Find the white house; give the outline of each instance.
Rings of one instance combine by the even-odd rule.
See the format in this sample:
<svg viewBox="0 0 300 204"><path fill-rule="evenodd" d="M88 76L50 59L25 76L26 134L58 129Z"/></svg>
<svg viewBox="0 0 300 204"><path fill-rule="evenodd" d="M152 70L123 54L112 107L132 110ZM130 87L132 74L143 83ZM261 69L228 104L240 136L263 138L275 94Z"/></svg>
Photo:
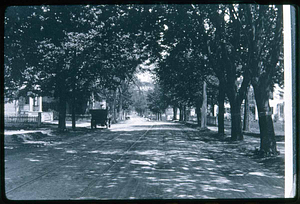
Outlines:
<svg viewBox="0 0 300 204"><path fill-rule="evenodd" d="M39 112L42 112L42 98L41 96L39 97L20 97L19 99L10 101L6 100L4 110L5 115L29 115L27 116L35 115Z"/></svg>
<svg viewBox="0 0 300 204"><path fill-rule="evenodd" d="M28 97L20 97L19 99L15 99L11 101L7 99L5 99L4 111L4 115L7 116L20 116L18 115L27 116L38 116L39 111L41 114L41 121L52 121L53 119L53 113L51 112L43 112L43 108L42 104L43 98L40 96L34 97L30 97L26 96Z"/></svg>

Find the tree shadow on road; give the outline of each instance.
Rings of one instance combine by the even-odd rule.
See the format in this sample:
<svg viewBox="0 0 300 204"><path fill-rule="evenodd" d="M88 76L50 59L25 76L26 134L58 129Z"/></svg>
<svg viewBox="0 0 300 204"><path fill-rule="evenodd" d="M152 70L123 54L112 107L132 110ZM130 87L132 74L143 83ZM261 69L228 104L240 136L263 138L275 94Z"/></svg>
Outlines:
<svg viewBox="0 0 300 204"><path fill-rule="evenodd" d="M213 131L208 131L206 132L199 132L197 139L205 142L208 144L216 144L219 148L221 145L223 149L227 149L228 150L247 157L258 163L263 164L264 168L268 169L273 172L277 173L281 176L284 176L285 163L284 162L284 155L270 156L266 157L266 156L263 157L257 154L257 149L259 149L259 138L249 136L245 136L248 138L243 141L232 141L230 137L226 135L222 137L217 133Z"/></svg>

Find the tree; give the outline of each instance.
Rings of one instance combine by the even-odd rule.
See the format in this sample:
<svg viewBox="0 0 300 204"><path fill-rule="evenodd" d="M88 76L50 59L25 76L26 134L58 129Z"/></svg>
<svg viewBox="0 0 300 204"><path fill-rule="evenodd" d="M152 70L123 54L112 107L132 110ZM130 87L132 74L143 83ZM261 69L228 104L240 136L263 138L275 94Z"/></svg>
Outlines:
<svg viewBox="0 0 300 204"><path fill-rule="evenodd" d="M88 97L91 93L91 88L93 83L104 83L106 88L115 90L123 80L130 79L135 70L136 66L143 60L143 52L144 46L141 40L142 36L139 37L135 35L140 33L139 27L127 30L122 25L131 21L140 15L140 10L133 9L129 6L125 5L116 6L104 5L99 6L74 6L70 7L58 6L37 6L17 8L13 7L8 13L7 18L7 29L12 24L13 29L8 29L6 40L8 47L6 47L6 76L11 78L14 83L6 83L7 90L11 90L10 93L14 90L20 91L22 87L22 93L27 93L30 91L37 94L51 95L59 100L59 129L65 129L66 103L70 97L73 106L73 128L75 128L75 104L79 94L86 93L84 96ZM13 53L8 51L10 51L9 46L19 50L20 53L26 53L17 57L13 57ZM21 61L23 66L13 66ZM26 61L30 57L35 60L28 62ZM13 30L18 30L17 35ZM17 15L12 14L16 10ZM140 21L146 21L143 17ZM19 74L12 74L15 72Z"/></svg>
<svg viewBox="0 0 300 204"><path fill-rule="evenodd" d="M232 125L232 139L242 139L242 135L240 129L240 104L246 95L246 91L250 81L254 89L256 102L261 112L260 118L261 146L261 151L264 153L276 154L276 145L273 126L268 102L274 83L282 84L282 25L282 12L280 7L275 6L243 5L227 5L225 6L220 6L214 16L208 17L208 35L212 40L207 39L209 47L209 53L215 53L221 60L225 66L220 67L216 70L216 74L219 72L223 76L218 76L220 83L225 83L226 89L226 94L229 99L231 107ZM219 44L214 44L214 42L222 42ZM217 61L214 56L213 60Z"/></svg>
<svg viewBox="0 0 300 204"><path fill-rule="evenodd" d="M258 111L259 113L259 122L261 143L260 144L260 151L262 155L268 154L277 155L276 143L274 129L270 109L269 100L273 90L274 84L276 83L282 86L283 82L283 36L282 31L283 27L282 6L268 5L246 5L240 8L247 18L240 16L238 19L243 26L244 30L243 30L247 38L249 54L251 52L251 60L247 67L250 71L251 83L253 87Z"/></svg>
<svg viewBox="0 0 300 204"><path fill-rule="evenodd" d="M132 82L131 87L131 91L132 99L131 97L132 102L132 106L139 116L143 116L145 113L148 107L147 104L147 97L149 90L150 92L149 87L153 88L151 87L154 85L147 83L149 82L141 82L138 78L134 76ZM147 87L149 88L146 88Z"/></svg>
<svg viewBox="0 0 300 204"><path fill-rule="evenodd" d="M225 91L230 103L231 109L231 140L242 140L243 138L241 122L241 115L240 111L242 102L245 96L246 89L250 82L250 78L246 68L242 63L245 53L242 48L245 42L245 35L242 33L238 22L233 14L234 12L228 6L222 5L216 5L215 7L211 7L207 11L207 16L204 21L206 32L205 38L207 42L207 57L210 64L219 80L219 94L222 94L219 98L219 104L222 104L223 96L222 91ZM225 86L225 89L220 88Z"/></svg>
<svg viewBox="0 0 300 204"><path fill-rule="evenodd" d="M205 30L202 21L204 17L202 14L205 9L199 7L197 12L196 5L190 5L180 6L174 5L165 5L165 12L160 17L160 39L158 40L159 60L156 72L161 87L173 95L171 98L175 99L176 103L172 102L172 107L179 107L179 110L185 110L184 106L188 105L192 105L196 107L198 122L199 126L205 127L206 123L207 103L206 94L201 94L207 90L202 88L207 84L208 78L211 77L211 67L205 62L208 57L204 55L205 51L204 47L208 47L206 43L203 39L205 34ZM203 121L201 124L201 116Z"/></svg>
<svg viewBox="0 0 300 204"><path fill-rule="evenodd" d="M168 94L169 100L169 104L175 107L179 107L180 112L184 111L183 107L187 105L195 105L199 110L202 103L202 97L203 74L201 71L201 64L195 65L199 60L193 56L193 51L189 46L189 44L185 47L181 44L189 43L185 41L183 40L175 47L169 51L169 55L164 58L158 65L157 69L155 70L158 77L159 82L161 86ZM183 114L181 113L180 120L183 120ZM198 112L198 116L201 114ZM199 126L200 124L200 118L199 121Z"/></svg>
<svg viewBox="0 0 300 204"><path fill-rule="evenodd" d="M161 113L163 113L167 107L168 105L164 99L164 95L160 87L159 87L157 83L154 87L154 90L150 91L147 96L148 107L153 113L157 114L157 120L160 120L161 118Z"/></svg>
<svg viewBox="0 0 300 204"><path fill-rule="evenodd" d="M250 117L249 119L250 109L249 103L250 97L250 88L249 86L247 92L244 102L244 111L243 126L243 131L249 131L250 129Z"/></svg>
<svg viewBox="0 0 300 204"><path fill-rule="evenodd" d="M19 84L17 88L20 95L32 92L39 95L53 96L59 100L59 129L65 129L66 102L69 97L74 101L75 91L74 87L79 87L80 84L84 85L83 89L87 88L87 83L83 81L76 84L75 80L79 81L81 75L90 74L90 71L83 69L84 62L77 60L83 58L76 55L88 55L84 50L89 47L94 33L82 33L83 30L92 25L91 22L95 20L93 15L86 15L87 12L81 12L88 7L73 6L75 7L53 6L30 6L28 7L12 7L8 9L7 14L8 21L7 27L11 26L12 30L17 30L20 32L10 32L10 30L5 34L7 41L7 46L12 46L19 47L20 51L27 54L21 56L17 59L11 57L13 53L6 52L7 66L11 72L23 73L16 75L10 75L10 80ZM22 61L22 66L16 66L17 61ZM88 78L85 78L86 81L92 81ZM86 20L91 25L87 26ZM17 18L13 18L16 12ZM10 86L6 84L6 87L10 88ZM12 40L12 44L8 43ZM19 14L22 18L18 17ZM14 10L15 12L11 15Z"/></svg>

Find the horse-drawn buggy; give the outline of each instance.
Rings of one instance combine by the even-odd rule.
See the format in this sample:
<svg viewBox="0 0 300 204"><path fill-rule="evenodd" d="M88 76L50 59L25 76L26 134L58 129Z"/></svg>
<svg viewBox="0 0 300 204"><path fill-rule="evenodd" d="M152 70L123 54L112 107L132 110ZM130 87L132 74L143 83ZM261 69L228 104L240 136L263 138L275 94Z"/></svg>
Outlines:
<svg viewBox="0 0 300 204"><path fill-rule="evenodd" d="M108 110L106 109L90 109L91 117L91 129L95 128L96 130L97 126L98 125L103 126L107 126L105 127L108 128L110 127L110 118L108 116Z"/></svg>

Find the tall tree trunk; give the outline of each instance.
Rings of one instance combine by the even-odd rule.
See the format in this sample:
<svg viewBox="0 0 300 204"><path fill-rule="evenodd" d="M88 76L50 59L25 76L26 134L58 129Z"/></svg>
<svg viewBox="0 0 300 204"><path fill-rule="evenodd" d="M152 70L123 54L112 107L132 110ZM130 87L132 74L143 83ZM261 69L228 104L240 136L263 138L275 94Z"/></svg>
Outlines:
<svg viewBox="0 0 300 204"><path fill-rule="evenodd" d="M179 107L180 115L179 121L183 121L183 107L181 103Z"/></svg>
<svg viewBox="0 0 300 204"><path fill-rule="evenodd" d="M191 113L190 107L187 107L186 116L186 121L189 121L190 119L190 111Z"/></svg>
<svg viewBox="0 0 300 204"><path fill-rule="evenodd" d="M58 109L59 115L58 124L58 128L60 131L64 131L66 128L66 115L67 103L66 105L67 97L66 88L64 76L63 74L58 72L58 73L56 76L56 89L55 91L58 98Z"/></svg>
<svg viewBox="0 0 300 204"><path fill-rule="evenodd" d="M203 83L203 91L202 95L203 101L202 99L201 115L201 128L206 128L207 126L207 92L206 88L207 90L207 85L205 81Z"/></svg>
<svg viewBox="0 0 300 204"><path fill-rule="evenodd" d="M177 120L177 107L173 106L173 120Z"/></svg>
<svg viewBox="0 0 300 204"><path fill-rule="evenodd" d="M66 128L66 100L65 96L60 96L59 99L59 121L58 128L61 130L65 130Z"/></svg>
<svg viewBox="0 0 300 204"><path fill-rule="evenodd" d="M119 114L119 120L123 120L123 111L121 110L123 110L122 106L123 104L122 105L123 101L122 91L120 87L119 89L119 112L118 110Z"/></svg>
<svg viewBox="0 0 300 204"><path fill-rule="evenodd" d="M75 103L75 99L71 99L73 100L72 105L72 130L75 130L76 128L76 112Z"/></svg>
<svg viewBox="0 0 300 204"><path fill-rule="evenodd" d="M72 130L75 130L76 128L76 118L75 114L76 106L76 90L75 92L76 88L76 69L72 69L73 71L71 72L72 88L72 103L71 107L72 105L71 109L72 119ZM75 59L77 58L77 49L74 54L75 54L74 60ZM76 66L75 64L74 66Z"/></svg>
<svg viewBox="0 0 300 204"><path fill-rule="evenodd" d="M249 116L250 110L249 105L250 93L249 89L251 88L248 87L245 99L244 108L244 114L243 127L243 131L249 131L250 129L250 121Z"/></svg>
<svg viewBox="0 0 300 204"><path fill-rule="evenodd" d="M275 134L274 129L271 110L269 105L270 91L267 90L269 89L264 89L261 87L252 86L254 87L255 98L257 106L259 117L260 139L261 139L260 146L260 152L264 155L273 154L277 155L278 154L276 144Z"/></svg>
<svg viewBox="0 0 300 204"><path fill-rule="evenodd" d="M72 102L71 106L72 122L72 130L75 130L76 128L76 115L75 117L76 109L76 99L75 92L76 94L75 89L75 78L72 77L73 81L72 86Z"/></svg>
<svg viewBox="0 0 300 204"><path fill-rule="evenodd" d="M185 121L186 123L187 119L187 114L186 105L183 105L183 121Z"/></svg>
<svg viewBox="0 0 300 204"><path fill-rule="evenodd" d="M223 58L226 74L225 78L227 82L225 84L224 82L226 95L228 96L230 102L231 112L231 140L243 140L242 128L241 117L241 105L242 101L245 97L246 92L250 82L250 78L248 73L244 73L243 79L239 87L237 84L238 80L236 78L236 65L229 55L228 51L225 45L225 43L221 43L221 49L224 54Z"/></svg>
<svg viewBox="0 0 300 204"><path fill-rule="evenodd" d="M117 90L114 90L113 95L113 102L112 106L113 114L113 120L112 118L113 123L114 123L118 122L116 121L117 115L116 108L116 104Z"/></svg>
<svg viewBox="0 0 300 204"><path fill-rule="evenodd" d="M197 123L198 126L201 126L201 109L200 105L201 103L200 102L201 98L199 97L196 102L196 109Z"/></svg>
<svg viewBox="0 0 300 204"><path fill-rule="evenodd" d="M224 135L224 115L225 109L224 105L225 97L224 85L221 83L219 85L218 105L219 105L218 116L218 132L220 136Z"/></svg>
<svg viewBox="0 0 300 204"><path fill-rule="evenodd" d="M241 104L235 100L230 102L231 112L231 139L234 141L239 140L243 140L242 128L241 117Z"/></svg>

